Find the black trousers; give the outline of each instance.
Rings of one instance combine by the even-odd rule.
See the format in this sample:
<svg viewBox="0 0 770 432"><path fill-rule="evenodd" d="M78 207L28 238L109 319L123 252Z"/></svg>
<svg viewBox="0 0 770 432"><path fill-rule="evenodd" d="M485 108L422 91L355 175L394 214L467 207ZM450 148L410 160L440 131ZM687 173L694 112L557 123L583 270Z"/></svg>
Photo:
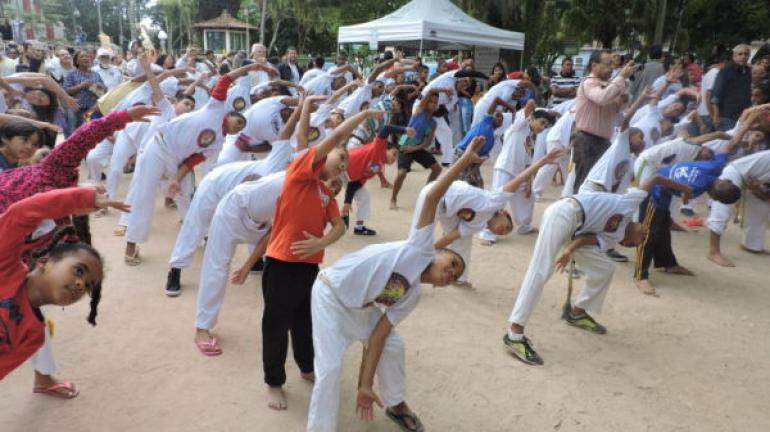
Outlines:
<svg viewBox="0 0 770 432"><path fill-rule="evenodd" d="M575 174L575 180L573 188L573 193L577 194L580 187L586 178L594 164L598 161L610 145L610 140L582 131L578 131L575 136L573 158Z"/></svg>
<svg viewBox="0 0 770 432"><path fill-rule="evenodd" d="M637 248L635 274L635 280L645 280L649 279L649 267L654 259L655 268L668 267L672 267L678 265L677 261L672 249L671 238L671 227L673 222L671 216L670 211L658 209L653 205L649 197L640 205L640 213L643 217L642 224L647 230L647 235L643 241Z"/></svg>
<svg viewBox="0 0 770 432"><path fill-rule="evenodd" d="M89 245L92 245L91 239L90 224L90 220L88 215L83 215L81 216L72 216L72 222L76 232L81 241Z"/></svg>
<svg viewBox="0 0 770 432"><path fill-rule="evenodd" d="M300 370L305 374L313 371L314 355L312 337L311 302L311 291L319 270L318 264L295 262L288 262L266 257L262 280L264 307L262 322L263 354L263 366L266 384L274 387L284 385L286 378L285 367L288 345L288 333L291 333L292 347L294 358Z"/></svg>

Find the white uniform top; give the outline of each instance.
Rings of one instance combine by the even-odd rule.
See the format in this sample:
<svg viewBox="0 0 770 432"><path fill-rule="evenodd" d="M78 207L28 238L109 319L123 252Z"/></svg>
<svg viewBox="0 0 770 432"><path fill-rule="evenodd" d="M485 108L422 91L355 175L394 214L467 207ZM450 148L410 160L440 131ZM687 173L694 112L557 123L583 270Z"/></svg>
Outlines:
<svg viewBox="0 0 770 432"><path fill-rule="evenodd" d="M653 147L660 141L661 135L660 127L661 113L661 109L656 106L648 106L643 116L635 121L631 121L630 125L639 129L644 133L645 148L647 149Z"/></svg>
<svg viewBox="0 0 770 432"><path fill-rule="evenodd" d="M226 102L227 109L230 111L234 111L242 113L252 106L250 95L251 88L250 85L250 80L248 76L242 76L236 80L233 86L229 89Z"/></svg>
<svg viewBox="0 0 770 432"><path fill-rule="evenodd" d="M706 100L706 95L707 91L712 91L716 81L716 78L719 73L720 69L718 68L712 68L704 74L701 83L701 94L700 92L701 99L697 109L698 115L706 117L710 115L708 108L709 101Z"/></svg>
<svg viewBox="0 0 770 432"><path fill-rule="evenodd" d="M292 150L288 140L278 140L273 143L273 147L267 158L255 161L237 161L218 166L205 176L201 183L214 183L209 189L219 199L237 186L245 181L255 181L277 172L285 171L292 156Z"/></svg>
<svg viewBox="0 0 770 432"><path fill-rule="evenodd" d="M672 95L682 89L682 84L678 82L670 83L665 92L664 92L662 96L664 98ZM663 87L666 83L666 75L662 75L656 79L653 83L651 87L653 91L657 91Z"/></svg>
<svg viewBox="0 0 770 432"><path fill-rule="evenodd" d="M739 158L729 163L727 167L731 167L735 170L725 170L720 178L728 179L734 184L739 187L744 188L749 177L761 183L766 184L770 183L770 150L765 150L750 155ZM740 179L730 173L736 172L740 175Z"/></svg>
<svg viewBox="0 0 770 432"><path fill-rule="evenodd" d="M600 249L605 250L611 249L624 238L626 226L648 194L646 191L636 188L630 188L626 194L617 194L601 192L581 193L573 196L581 205L584 212L584 221L582 226L576 231L574 235L592 234L596 235Z"/></svg>
<svg viewBox="0 0 770 432"><path fill-rule="evenodd" d="M147 126L142 126L137 130L131 132L135 134L134 139L135 139L134 143L138 143L139 147L139 150L143 150L149 141L147 140L150 138L158 131L160 127L166 124L175 118L176 118L176 113L170 102L164 98L157 105L160 111L159 115L153 117L149 123L143 122L138 122L138 123Z"/></svg>
<svg viewBox="0 0 770 432"><path fill-rule="evenodd" d="M284 123L280 114L282 109L287 107L281 102L286 96L276 96L263 99L253 105L246 111L243 114L247 122L239 137L243 145L258 145L264 142L271 142L277 140Z"/></svg>
<svg viewBox="0 0 770 432"><path fill-rule="evenodd" d="M320 105L316 111L310 115L309 125L308 148L315 146L329 134L330 130L325 127L325 123L331 114L332 110L336 107L327 103L325 103ZM291 146L296 150L298 145L297 136L299 129L296 129L291 138Z"/></svg>
<svg viewBox="0 0 770 432"><path fill-rule="evenodd" d="M520 80L507 80L499 83L494 86L487 91L482 98L478 100L474 109L472 125L474 125L482 120L488 112L490 106L491 106L497 97L507 102L510 102L513 94Z"/></svg>
<svg viewBox="0 0 770 432"><path fill-rule="evenodd" d="M424 97L433 89L450 89L453 93L451 98L444 93L439 93L438 98L438 105L444 105L449 111L453 110L458 100L455 88L456 81L455 74L461 69L446 72L440 75L428 83L422 91L422 97Z"/></svg>
<svg viewBox="0 0 770 432"><path fill-rule="evenodd" d="M458 180L452 183L439 204L437 216L443 227L456 227L463 238L480 232L487 228L488 221L509 202L514 194L501 191L487 191L471 185L464 181ZM422 210L418 207L415 211L414 225Z"/></svg>
<svg viewBox="0 0 770 432"><path fill-rule="evenodd" d="M251 87L256 86L260 84L268 82L272 80L269 74L264 71L259 70L257 71L249 71L248 75L250 79L250 83Z"/></svg>
<svg viewBox="0 0 770 432"><path fill-rule="evenodd" d="M300 85L305 86L305 84L309 82L313 79L324 73L324 70L315 68L309 70L304 73L299 83Z"/></svg>
<svg viewBox="0 0 770 432"><path fill-rule="evenodd" d="M565 149L569 148L572 129L576 115L574 109L570 108L555 122L554 126L550 128L546 137L547 147L551 149L556 148L561 148ZM558 105L560 106L568 103L572 101L568 101Z"/></svg>
<svg viewBox="0 0 770 432"><path fill-rule="evenodd" d="M569 99L559 104L553 106L550 110L558 113L562 116L569 112L575 112L574 108L576 104L576 99L572 98L574 99Z"/></svg>
<svg viewBox="0 0 770 432"><path fill-rule="evenodd" d="M645 161L646 165L656 171L661 168L668 165L679 162L685 162L694 161L701 147L697 145L691 144L686 141L682 138L677 138L647 149L640 154L639 158Z"/></svg>
<svg viewBox="0 0 770 432"><path fill-rule="evenodd" d="M319 277L327 282L332 291L342 304L349 308L359 309L375 301L382 293L388 282L393 277L402 280L406 286L405 294L395 303L385 309L385 314L389 322L394 326L401 322L418 304L421 292L420 279L422 274L430 265L435 255L434 240L433 236L435 224L430 224L419 229L411 228L408 240L370 245L341 258L330 267L323 270Z"/></svg>
<svg viewBox="0 0 770 432"><path fill-rule="evenodd" d="M196 103L196 107L200 107L204 105L208 102L210 98L210 94L204 89L200 87L196 87L194 92L193 97ZM219 76L215 75L210 77L205 81L203 83L206 87L211 88L214 86L219 78ZM192 79L197 79L197 74L192 77Z"/></svg>
<svg viewBox="0 0 770 432"><path fill-rule="evenodd" d="M124 110L137 105L152 105L152 89L149 83L146 82L141 85L132 91L123 99L117 103L113 109L114 111ZM160 82L159 85L161 92L168 97L175 97L179 84L178 78L173 77L169 77Z"/></svg>
<svg viewBox="0 0 770 432"><path fill-rule="evenodd" d="M321 72L314 78L309 81L303 86L305 88L307 95L320 95L331 96L333 91L331 85L335 78L341 75L333 75L327 72Z"/></svg>
<svg viewBox="0 0 770 432"><path fill-rule="evenodd" d="M165 144L163 149L166 157L166 168L171 172L175 172L184 160L196 153L201 153L207 159L216 158L221 149L224 138L223 123L227 110L224 102L211 97L202 108L175 118L171 121L160 126L158 130L162 137Z"/></svg>
<svg viewBox="0 0 770 432"><path fill-rule="evenodd" d="M8 108L4 93L0 93L0 113L6 113L8 110Z"/></svg>
<svg viewBox="0 0 770 432"><path fill-rule="evenodd" d="M534 148L534 140L528 138L531 132L527 118L523 115L518 115L511 126L506 131L503 138L503 145L501 151L494 165L494 169L502 170L512 175L516 175L523 171L532 161L531 155Z"/></svg>
<svg viewBox="0 0 770 432"><path fill-rule="evenodd" d="M260 231L265 231L269 228L275 212L277 201L284 183L286 172L281 171L262 178L256 181L246 182L235 187L230 194L236 198L243 213L241 214L251 222L257 225L256 229Z"/></svg>
<svg viewBox="0 0 770 432"><path fill-rule="evenodd" d="M124 81L123 75L119 68L113 65L109 65L107 68L103 68L100 64L95 64L91 70L99 75L107 89L110 90L112 89Z"/></svg>
<svg viewBox="0 0 770 432"><path fill-rule="evenodd" d="M620 193L624 193L629 186L632 176L632 169L633 163L629 140L629 130L627 129L618 135L614 140L612 144L591 169L578 193L586 193L593 190L585 184L590 182L603 188L605 192Z"/></svg>
<svg viewBox="0 0 770 432"><path fill-rule="evenodd" d="M344 113L344 117L347 119L363 110L367 108L364 104L371 105L372 103L372 92L373 84L369 84L367 83L357 89L338 104L338 108L342 109Z"/></svg>

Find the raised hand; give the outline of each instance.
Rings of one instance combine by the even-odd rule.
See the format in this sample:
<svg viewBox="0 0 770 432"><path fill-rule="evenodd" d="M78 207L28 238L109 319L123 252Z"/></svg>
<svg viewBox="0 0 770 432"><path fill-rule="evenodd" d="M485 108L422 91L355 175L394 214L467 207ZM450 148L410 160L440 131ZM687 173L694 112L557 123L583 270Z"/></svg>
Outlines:
<svg viewBox="0 0 770 432"><path fill-rule="evenodd" d="M123 212L130 212L130 205L125 203L121 201L115 201L110 199L103 193L97 191L97 193L95 196L95 200L94 204L95 208L91 210L106 208L110 207Z"/></svg>
<svg viewBox="0 0 770 432"><path fill-rule="evenodd" d="M157 107L143 105L139 105L127 109L127 113L131 119L132 122L148 122L151 120L146 118L146 116L160 115L160 111Z"/></svg>

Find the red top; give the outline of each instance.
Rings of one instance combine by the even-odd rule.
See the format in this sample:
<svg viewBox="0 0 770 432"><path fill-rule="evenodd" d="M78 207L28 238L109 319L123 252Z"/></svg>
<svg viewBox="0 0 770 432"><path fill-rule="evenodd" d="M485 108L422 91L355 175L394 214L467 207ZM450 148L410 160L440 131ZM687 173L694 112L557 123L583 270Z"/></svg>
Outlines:
<svg viewBox="0 0 770 432"><path fill-rule="evenodd" d="M4 377L38 350L44 341L44 321L40 310L32 307L27 296L25 285L28 268L22 261L22 246L27 235L34 231L43 220L61 218L81 209L94 207L95 192L94 188L70 188L50 191L27 198L12 205L0 217L0 285L0 380Z"/></svg>
<svg viewBox="0 0 770 432"><path fill-rule="evenodd" d="M211 93L211 97L217 100L222 101L226 101L227 97L228 90L233 80L227 75L222 75L217 81Z"/></svg>
<svg viewBox="0 0 770 432"><path fill-rule="evenodd" d="M358 181L364 183L382 170L387 160L386 155L388 141L387 137L383 138L376 136L373 142L366 145L349 150L349 164L347 170L348 177L352 183Z"/></svg>
<svg viewBox="0 0 770 432"><path fill-rule="evenodd" d="M328 222L335 218L340 216L339 208L333 195L320 179L320 172L325 162L325 158L313 164L317 147L313 147L298 157L289 165L279 198L277 202L270 241L265 256L288 262L301 262L318 264L323 261L324 254L323 250L309 257L302 259L298 258L291 252L290 247L295 241L306 240L305 231L316 237L323 237L325 228Z"/></svg>

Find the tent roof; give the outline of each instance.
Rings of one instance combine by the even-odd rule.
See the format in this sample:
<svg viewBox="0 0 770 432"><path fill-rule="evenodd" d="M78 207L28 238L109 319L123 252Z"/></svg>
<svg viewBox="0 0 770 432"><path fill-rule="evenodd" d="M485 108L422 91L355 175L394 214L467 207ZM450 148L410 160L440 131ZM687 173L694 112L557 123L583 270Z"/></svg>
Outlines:
<svg viewBox="0 0 770 432"><path fill-rule="evenodd" d="M218 29L255 29L257 28L235 18L224 8L220 16L209 20L193 24L193 28Z"/></svg>
<svg viewBox="0 0 770 432"><path fill-rule="evenodd" d="M508 31L496 28L470 17L448 0L413 0L401 8L390 14L370 22L349 26L339 27L338 43L365 43L375 38L379 42L386 42L402 46L419 46L422 40L424 49L454 49L472 46L483 46L517 50L523 50L525 37L523 33Z"/></svg>

